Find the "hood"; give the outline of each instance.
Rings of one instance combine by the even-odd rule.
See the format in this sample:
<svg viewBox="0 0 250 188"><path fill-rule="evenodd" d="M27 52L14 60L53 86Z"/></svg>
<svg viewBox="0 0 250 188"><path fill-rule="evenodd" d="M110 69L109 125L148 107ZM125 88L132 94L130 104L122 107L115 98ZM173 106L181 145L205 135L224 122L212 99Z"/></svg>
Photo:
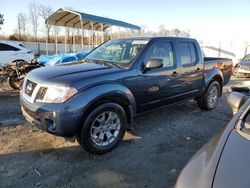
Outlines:
<svg viewBox="0 0 250 188"><path fill-rule="evenodd" d="M44 67L31 71L27 76L27 78L35 82L37 82L43 84L47 84L51 83L59 85L72 85L77 82L81 80L86 80L86 79L112 73L113 72L121 71L122 69L117 68L93 63L81 63L77 62L75 63L65 64L57 66L49 67Z"/></svg>
<svg viewBox="0 0 250 188"><path fill-rule="evenodd" d="M250 61L242 61L238 63L242 66L249 66L250 68Z"/></svg>

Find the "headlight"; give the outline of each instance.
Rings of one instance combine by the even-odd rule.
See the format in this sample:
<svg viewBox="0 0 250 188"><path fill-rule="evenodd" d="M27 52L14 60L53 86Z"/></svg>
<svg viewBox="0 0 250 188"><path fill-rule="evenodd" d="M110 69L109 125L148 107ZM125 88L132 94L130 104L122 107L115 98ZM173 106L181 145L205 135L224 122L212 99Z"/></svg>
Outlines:
<svg viewBox="0 0 250 188"><path fill-rule="evenodd" d="M69 99L70 98L78 92L75 88L71 87L64 87L52 86L47 87L49 88L41 87L39 91L38 96L36 99L36 102L51 103L62 103Z"/></svg>

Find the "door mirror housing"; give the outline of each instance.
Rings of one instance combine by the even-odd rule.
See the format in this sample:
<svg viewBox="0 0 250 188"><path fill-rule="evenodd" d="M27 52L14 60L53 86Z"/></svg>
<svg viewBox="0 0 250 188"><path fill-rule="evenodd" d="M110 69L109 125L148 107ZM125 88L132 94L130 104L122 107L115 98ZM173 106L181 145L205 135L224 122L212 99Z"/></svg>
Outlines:
<svg viewBox="0 0 250 188"><path fill-rule="evenodd" d="M151 58L151 60L150 58L146 64L144 64L144 69L147 70L155 69L163 67L163 59L161 58Z"/></svg>
<svg viewBox="0 0 250 188"><path fill-rule="evenodd" d="M238 92L233 92L227 97L227 101L233 112L233 114L236 114L243 105L248 99L248 97L247 96L242 94Z"/></svg>

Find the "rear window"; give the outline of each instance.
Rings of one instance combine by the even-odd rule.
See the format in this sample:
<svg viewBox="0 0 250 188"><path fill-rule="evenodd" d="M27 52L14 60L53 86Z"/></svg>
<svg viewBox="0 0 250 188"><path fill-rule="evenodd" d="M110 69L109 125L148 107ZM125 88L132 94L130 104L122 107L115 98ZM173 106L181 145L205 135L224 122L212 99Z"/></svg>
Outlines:
<svg viewBox="0 0 250 188"><path fill-rule="evenodd" d="M17 51L20 49L17 48L6 44L0 43L0 51Z"/></svg>
<svg viewBox="0 0 250 188"><path fill-rule="evenodd" d="M181 65L186 66L192 65L197 63L197 59L195 45L193 43L187 42L180 42L179 45L180 57Z"/></svg>

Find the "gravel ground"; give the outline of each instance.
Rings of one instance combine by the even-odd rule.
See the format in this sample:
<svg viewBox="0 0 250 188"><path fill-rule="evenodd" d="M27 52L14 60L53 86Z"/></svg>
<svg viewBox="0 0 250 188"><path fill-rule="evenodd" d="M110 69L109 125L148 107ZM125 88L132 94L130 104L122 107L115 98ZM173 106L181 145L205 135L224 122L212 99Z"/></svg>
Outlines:
<svg viewBox="0 0 250 188"><path fill-rule="evenodd" d="M116 149L105 155L99 156L91 155L86 152L72 140L70 141L60 137L56 137L41 131L35 127L30 125L26 125L21 115L18 102L18 93L14 92L2 92L0 94L0 149L0 187L112 187L172 187L174 184L179 173L195 152L208 142L210 138L223 129L232 117L230 110L226 102L226 95L224 92L216 109L212 111L201 111L193 101L183 104L168 107L160 111L152 112L139 117L135 121L133 130L126 133L124 140Z"/></svg>

